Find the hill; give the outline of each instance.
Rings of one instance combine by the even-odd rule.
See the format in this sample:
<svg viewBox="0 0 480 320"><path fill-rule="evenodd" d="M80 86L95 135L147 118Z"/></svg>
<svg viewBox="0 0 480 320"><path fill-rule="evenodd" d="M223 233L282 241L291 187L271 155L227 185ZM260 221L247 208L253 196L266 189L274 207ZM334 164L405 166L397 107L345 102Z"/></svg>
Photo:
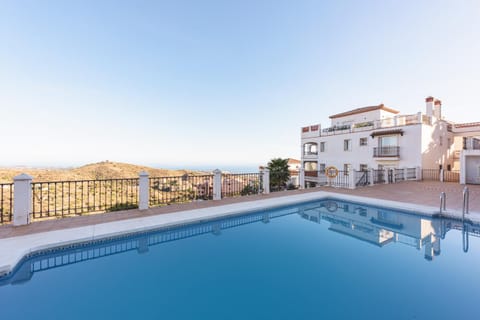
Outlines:
<svg viewBox="0 0 480 320"><path fill-rule="evenodd" d="M138 177L139 172L144 171L148 172L151 177L172 176L180 176L186 174L203 174L204 172L185 170L179 170L159 169L131 164L107 161L97 163L89 164L80 167L68 169L31 168L0 168L0 183L8 183L13 182L14 177L22 173L26 173L33 177L34 181L50 181L73 180L107 179L122 178L133 178Z"/></svg>

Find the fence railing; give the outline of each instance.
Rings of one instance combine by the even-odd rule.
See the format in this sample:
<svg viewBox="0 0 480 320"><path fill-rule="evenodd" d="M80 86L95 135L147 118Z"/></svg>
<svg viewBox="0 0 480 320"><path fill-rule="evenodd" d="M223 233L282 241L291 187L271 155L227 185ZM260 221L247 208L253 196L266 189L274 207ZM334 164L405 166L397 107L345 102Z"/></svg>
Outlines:
<svg viewBox="0 0 480 320"><path fill-rule="evenodd" d="M385 183L385 172L386 171L382 170L373 169L372 172L373 178L373 182L374 184L378 184Z"/></svg>
<svg viewBox="0 0 480 320"><path fill-rule="evenodd" d="M349 171L338 171L338 174L334 177L327 177L327 185L335 187L345 188L349 188Z"/></svg>
<svg viewBox="0 0 480 320"><path fill-rule="evenodd" d="M354 171L355 177L355 186L365 186L369 184L370 184L370 179L369 177L370 175L368 171Z"/></svg>
<svg viewBox="0 0 480 320"><path fill-rule="evenodd" d="M400 147L396 146L390 146L386 147L375 147L373 148L374 154L373 152L373 157L399 157L400 155Z"/></svg>
<svg viewBox="0 0 480 320"><path fill-rule="evenodd" d="M433 181L440 181L440 170L438 169L422 169L422 180Z"/></svg>
<svg viewBox="0 0 480 320"><path fill-rule="evenodd" d="M402 181L406 179L406 174L404 169L394 169L395 181Z"/></svg>
<svg viewBox="0 0 480 320"><path fill-rule="evenodd" d="M151 206L158 206L200 200L219 200L223 197L230 197L264 193L270 193L269 185L264 185L264 181L270 172L266 169L258 173L230 174L223 174L217 169L213 174L158 177L150 177L144 172L140 173L138 178L90 180L32 182L32 177L23 174L14 178L15 183L8 183L0 184L0 224L10 223L15 220L16 225L22 225L34 220L115 211L136 208L147 209ZM14 220L13 203L15 199L21 204ZM18 194L14 191L14 187L18 182Z"/></svg>
<svg viewBox="0 0 480 320"><path fill-rule="evenodd" d="M7 183L5 184L0 184L0 222L1 224L5 223L10 222L12 221L13 203L13 183Z"/></svg>
<svg viewBox="0 0 480 320"><path fill-rule="evenodd" d="M443 171L443 181L448 182L459 182L460 180L460 171L456 170L451 170L453 171Z"/></svg>
<svg viewBox="0 0 480 320"><path fill-rule="evenodd" d="M226 174L222 175L222 182L221 186L222 188L222 197L230 197L257 194L260 192L260 173L245 173L243 174ZM277 191L272 189L271 191Z"/></svg>
<svg viewBox="0 0 480 320"><path fill-rule="evenodd" d="M189 202L195 200L211 200L213 197L213 175L186 175L182 176L156 177L149 178L149 186L150 192L149 206L156 206L167 205L173 203L180 203Z"/></svg>
<svg viewBox="0 0 480 320"><path fill-rule="evenodd" d="M417 179L417 172L416 168L406 168L405 170L406 179L409 180Z"/></svg>
<svg viewBox="0 0 480 320"><path fill-rule="evenodd" d="M32 216L36 219L40 218L69 216L89 213L113 211L134 208L138 207L138 178L132 178L128 179L81 180L73 181L32 182Z"/></svg>

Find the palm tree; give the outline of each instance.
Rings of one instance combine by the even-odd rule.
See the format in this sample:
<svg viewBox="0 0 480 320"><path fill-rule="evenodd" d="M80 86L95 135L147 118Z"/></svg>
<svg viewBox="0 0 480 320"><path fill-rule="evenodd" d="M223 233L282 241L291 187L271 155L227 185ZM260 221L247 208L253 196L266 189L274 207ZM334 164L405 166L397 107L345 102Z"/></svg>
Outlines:
<svg viewBox="0 0 480 320"><path fill-rule="evenodd" d="M290 174L288 164L288 159L274 158L268 163L267 167L271 173L269 174L270 180L270 186L272 190L278 190L281 188L286 186L286 184L290 178Z"/></svg>

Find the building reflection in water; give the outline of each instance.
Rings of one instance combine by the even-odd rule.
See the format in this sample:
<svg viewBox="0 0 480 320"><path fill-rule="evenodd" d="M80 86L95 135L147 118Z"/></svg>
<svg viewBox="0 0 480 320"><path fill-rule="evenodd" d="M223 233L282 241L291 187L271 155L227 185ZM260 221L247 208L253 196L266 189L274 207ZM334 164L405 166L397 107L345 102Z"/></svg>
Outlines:
<svg viewBox="0 0 480 320"><path fill-rule="evenodd" d="M462 231L463 244L463 251L468 253L469 241L469 235L480 237L480 226L458 220L439 218L433 218L395 210L335 200L326 200L307 206L303 206L298 214L305 219L320 224L322 220L330 223L329 230L382 247L393 242L408 245L424 251L424 258L430 261L441 253L441 240L445 238L446 233L453 229Z"/></svg>
<svg viewBox="0 0 480 320"><path fill-rule="evenodd" d="M456 229L462 231L463 245L463 251L468 252L470 235L480 236L480 226L447 219L435 219L384 208L375 207L335 200L323 200L297 206L259 212L207 222L191 224L185 226L154 231L97 241L93 243L85 243L34 254L24 259L12 273L0 278L0 286L10 284L21 284L29 281L36 272L131 251L136 251L140 254L148 253L150 247L164 243L211 233L216 236L221 236L225 230L252 223L260 223L267 224L274 219L285 216L297 214L302 218L315 223L320 223L324 221L330 223L329 230L381 247L393 242L408 245L424 251L424 259L431 260L441 252L441 240L449 230Z"/></svg>
<svg viewBox="0 0 480 320"><path fill-rule="evenodd" d="M272 220L284 216L297 214L299 211L298 207L292 207L270 211L266 211L206 222L191 224L179 227L171 227L171 228L114 238L60 248L32 255L24 259L14 271L10 274L0 278L0 286L8 284L21 284L30 280L34 273L63 266L100 258L130 251L136 251L140 254L144 254L149 251L149 247L165 243L206 234L212 234L216 236L221 236L223 230L254 223L260 223L267 224Z"/></svg>

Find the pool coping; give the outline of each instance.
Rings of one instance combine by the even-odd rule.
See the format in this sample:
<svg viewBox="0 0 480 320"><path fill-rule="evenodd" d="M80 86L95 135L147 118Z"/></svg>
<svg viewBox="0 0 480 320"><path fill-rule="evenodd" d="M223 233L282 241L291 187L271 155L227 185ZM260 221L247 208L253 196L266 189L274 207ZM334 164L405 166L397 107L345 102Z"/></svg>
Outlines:
<svg viewBox="0 0 480 320"><path fill-rule="evenodd" d="M277 207L281 207L309 201L319 200L329 198L363 203L367 205L382 206L414 213L425 216L439 216L447 218L462 219L462 212L451 210L439 214L439 208L401 202L322 191L249 201L210 207L180 211L165 214L148 216L98 224L44 232L0 239L0 277L12 272L19 262L26 256L35 252L71 245L76 243L94 241L123 235L149 231L157 229L222 218ZM474 222L480 222L480 213L472 212L468 216L468 220Z"/></svg>

